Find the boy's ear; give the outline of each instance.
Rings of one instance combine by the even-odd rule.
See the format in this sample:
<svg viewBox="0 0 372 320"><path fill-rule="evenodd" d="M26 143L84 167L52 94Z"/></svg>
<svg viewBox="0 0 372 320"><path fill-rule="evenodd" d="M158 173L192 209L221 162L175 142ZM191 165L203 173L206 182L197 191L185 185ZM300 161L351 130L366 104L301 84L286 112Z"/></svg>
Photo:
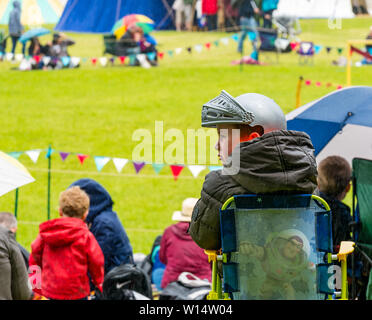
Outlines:
<svg viewBox="0 0 372 320"><path fill-rule="evenodd" d="M87 216L89 212L89 209L84 213L83 218L84 222L85 221Z"/></svg>
<svg viewBox="0 0 372 320"><path fill-rule="evenodd" d="M60 207L58 210L60 217L64 216L63 215L62 209Z"/></svg>

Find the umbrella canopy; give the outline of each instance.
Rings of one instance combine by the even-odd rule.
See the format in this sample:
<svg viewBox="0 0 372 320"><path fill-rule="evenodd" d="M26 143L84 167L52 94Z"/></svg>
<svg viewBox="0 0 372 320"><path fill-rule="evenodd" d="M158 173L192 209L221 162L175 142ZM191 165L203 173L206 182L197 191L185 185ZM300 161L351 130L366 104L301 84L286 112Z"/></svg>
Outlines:
<svg viewBox="0 0 372 320"><path fill-rule="evenodd" d="M33 38L48 34L50 33L50 30L43 28L37 28L29 30L23 34L22 35L19 40L22 43L24 43Z"/></svg>
<svg viewBox="0 0 372 320"><path fill-rule="evenodd" d="M338 155L343 157L351 163L352 159L356 157L368 159L372 159L372 87L364 86L355 86L336 91L308 104L298 108L286 115L287 123L287 129L292 130L303 131L309 134L314 145L317 162L331 155Z"/></svg>
<svg viewBox="0 0 372 320"><path fill-rule="evenodd" d="M14 158L0 151L0 196L1 196L17 188L32 182L35 180L21 163Z"/></svg>
<svg viewBox="0 0 372 320"><path fill-rule="evenodd" d="M112 29L112 33L116 36L117 39L121 38L124 35L128 28L134 25L141 27L145 34L147 34L151 32L154 28L155 24L153 20L148 17L144 15L138 14L131 14L123 17L117 21L114 25Z"/></svg>
<svg viewBox="0 0 372 320"><path fill-rule="evenodd" d="M67 0L44 0L40 1L32 0L20 0L21 6L21 23L24 25L32 25L53 24L57 23L62 13ZM13 0L0 0L0 24L8 24L9 15L13 7Z"/></svg>

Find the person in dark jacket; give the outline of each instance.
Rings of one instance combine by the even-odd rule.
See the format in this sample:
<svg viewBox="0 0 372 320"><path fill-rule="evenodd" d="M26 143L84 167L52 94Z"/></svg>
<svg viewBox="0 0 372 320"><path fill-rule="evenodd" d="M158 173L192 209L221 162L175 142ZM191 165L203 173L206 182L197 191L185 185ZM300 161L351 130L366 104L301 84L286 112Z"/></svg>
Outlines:
<svg viewBox="0 0 372 320"><path fill-rule="evenodd" d="M177 281L179 275L183 272L189 272L201 279L207 279L210 283L211 279L211 267L208 261L208 257L200 247L195 243L187 232L191 218L192 211L198 199L196 198L188 198L183 201L182 207L182 211L175 211L171 220L178 222L166 228L161 239L159 255L160 261L164 263L166 267L161 282L161 287L165 288L170 282Z"/></svg>
<svg viewBox="0 0 372 320"><path fill-rule="evenodd" d="M33 296L32 292L29 286L28 275L27 271L22 255L11 231L0 225L0 300L31 300Z"/></svg>
<svg viewBox="0 0 372 320"><path fill-rule="evenodd" d="M334 252L338 252L341 241L352 241L349 224L352 220L350 207L342 202L346 195L350 191L351 185L351 180L352 170L350 164L342 157L334 155L326 158L321 161L318 166L318 193L330 206L332 214L332 233Z"/></svg>
<svg viewBox="0 0 372 320"><path fill-rule="evenodd" d="M259 35L257 29L257 22L255 18L255 14L259 14L260 11L256 4L254 0L241 0L239 8L239 16L241 29L241 33L239 38L237 51L240 53L243 53L243 49L244 41L247 35L249 35L253 48L253 52L251 56L253 59L258 60L258 49L257 42L258 44Z"/></svg>
<svg viewBox="0 0 372 320"><path fill-rule="evenodd" d="M317 169L313 146L309 136L305 132L286 131L286 122L284 114L280 108L271 98L255 93L247 93L234 98L223 90L220 95L205 104L202 109L202 127L216 127L219 136L216 148L223 165L223 169L210 172L206 177L203 185L200 198L194 208L190 225L189 232L194 241L203 249L216 250L221 249L219 211L224 202L232 196L240 194L291 193L313 193L317 185Z"/></svg>
<svg viewBox="0 0 372 320"><path fill-rule="evenodd" d="M76 181L69 186L78 186L86 192L90 199L90 207L86 222L90 230L96 238L103 252L105 261L104 268L106 274L113 268L125 263L133 263L133 253L131 244L125 230L116 213L112 209L114 203L108 191L100 184L92 179L84 178Z"/></svg>
<svg viewBox="0 0 372 320"><path fill-rule="evenodd" d="M16 217L11 213L7 212L0 212L0 225L2 226L11 232L10 235L14 237L14 241L15 240L17 239L15 237L18 226ZM29 266L28 263L29 259L29 255L30 255L26 248L25 248L20 244L17 241L17 244L20 250L25 263L27 270Z"/></svg>
<svg viewBox="0 0 372 320"><path fill-rule="evenodd" d="M11 51L14 56L16 46L19 39L24 29L21 23L21 7L20 2L16 0L16 1L13 2L13 8L10 13L9 16L9 20L8 24L9 34L12 40L12 49ZM25 47L23 45L23 54L24 52Z"/></svg>

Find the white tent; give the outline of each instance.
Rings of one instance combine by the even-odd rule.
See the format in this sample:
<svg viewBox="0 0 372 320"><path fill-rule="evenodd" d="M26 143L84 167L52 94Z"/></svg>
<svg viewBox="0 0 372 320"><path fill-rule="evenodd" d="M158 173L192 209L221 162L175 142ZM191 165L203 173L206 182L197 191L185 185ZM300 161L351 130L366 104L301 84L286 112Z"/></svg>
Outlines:
<svg viewBox="0 0 372 320"><path fill-rule="evenodd" d="M278 8L274 14L276 16L288 16L300 18L323 18L327 19L342 18L352 18L355 16L352 10L352 5L350 0L279 0Z"/></svg>

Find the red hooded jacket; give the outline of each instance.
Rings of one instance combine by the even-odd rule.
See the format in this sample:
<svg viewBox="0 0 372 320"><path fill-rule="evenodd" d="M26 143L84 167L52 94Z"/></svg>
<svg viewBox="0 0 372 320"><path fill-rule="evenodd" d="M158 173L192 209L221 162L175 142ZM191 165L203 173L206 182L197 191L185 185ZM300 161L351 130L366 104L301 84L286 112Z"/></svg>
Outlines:
<svg viewBox="0 0 372 320"><path fill-rule="evenodd" d="M83 220L78 218L63 217L56 219L47 221L39 225L40 233L36 239L31 245L31 252L29 262L30 266L35 265L41 267L41 292L35 291L50 299L71 300L80 299L86 297L90 294L90 288L88 275L88 271L93 282L98 289L102 291L102 286L104 275L104 257L102 251L95 238Z"/></svg>
<svg viewBox="0 0 372 320"><path fill-rule="evenodd" d="M201 279L207 279L211 282L211 267L208 262L208 258L203 249L202 249L195 243L187 232L189 224L188 222L179 222L166 228L162 236L160 246L159 257L160 261L166 265L161 284L161 288L165 288L170 282L177 281L179 275L183 272L190 272Z"/></svg>

